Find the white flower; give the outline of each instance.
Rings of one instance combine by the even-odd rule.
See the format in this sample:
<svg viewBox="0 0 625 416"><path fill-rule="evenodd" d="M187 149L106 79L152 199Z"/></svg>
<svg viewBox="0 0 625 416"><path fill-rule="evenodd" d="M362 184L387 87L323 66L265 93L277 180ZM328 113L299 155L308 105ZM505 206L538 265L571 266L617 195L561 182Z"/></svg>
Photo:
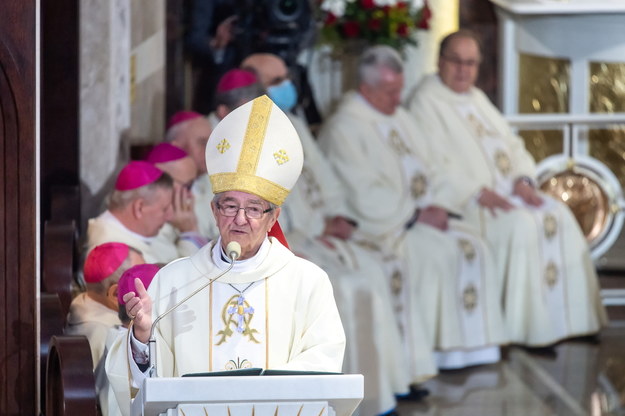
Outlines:
<svg viewBox="0 0 625 416"><path fill-rule="evenodd" d="M419 10L424 6L425 2L424 0L411 0L410 3L410 8L413 10Z"/></svg>
<svg viewBox="0 0 625 416"><path fill-rule="evenodd" d="M320 6L321 10L332 13L334 15L339 18L344 15L346 4L346 2L352 2L356 0L324 0Z"/></svg>
<svg viewBox="0 0 625 416"><path fill-rule="evenodd" d="M379 7L390 6L394 6L397 4L397 0L374 0L374 4Z"/></svg>

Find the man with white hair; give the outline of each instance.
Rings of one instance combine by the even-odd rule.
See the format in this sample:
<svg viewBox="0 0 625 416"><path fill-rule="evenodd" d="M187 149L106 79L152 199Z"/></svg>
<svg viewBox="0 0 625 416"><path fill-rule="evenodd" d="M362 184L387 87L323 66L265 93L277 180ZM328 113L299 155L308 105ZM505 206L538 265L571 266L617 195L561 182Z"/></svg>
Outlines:
<svg viewBox="0 0 625 416"><path fill-rule="evenodd" d="M120 338L109 353L108 374L111 383L128 389L129 380L134 387L140 386L145 374L140 366L147 362L147 344L153 320L174 304L227 269L232 252L230 243L235 242L240 246L240 254L230 271L163 319L155 329L159 376L174 377L190 373L256 368L337 372L341 370L345 344L345 337L327 274L313 264L296 256L267 233L279 217L281 205L300 174L303 160L302 148L297 134L284 114L265 95L233 111L216 126L206 149L207 169L215 195L212 208L220 236L193 256L169 264L156 275L147 292L141 283L136 284L137 293L124 296L127 313L133 320L131 340ZM132 354L128 352L130 342Z"/></svg>
<svg viewBox="0 0 625 416"><path fill-rule="evenodd" d="M600 300L596 273L583 235L575 219L567 207L537 190L535 180L535 163L521 139L512 132L507 122L482 91L474 86L478 75L481 56L479 41L475 34L465 29L451 34L442 41L439 53L438 73L425 77L418 86L409 104L413 116L433 139L430 144L436 149L437 166L441 173L452 175L459 180L458 192L464 202L460 211L467 221L481 230L485 239L492 245L505 292L503 296L506 324L512 342L535 347L545 347L569 337L595 334L606 321L606 314Z"/></svg>
<svg viewBox="0 0 625 416"><path fill-rule="evenodd" d="M381 247L388 257L396 259L397 269L393 281L397 313L404 337L404 344L415 383L423 373L423 361L420 354L424 326L428 348L434 348L438 368L450 369L498 361L500 357L499 345L507 340L503 326L500 305L500 289L490 253L480 238L457 217L458 207L455 190L429 166L430 159L427 142L410 115L400 107L400 96L403 86L403 66L401 58L395 50L386 46L377 46L369 49L361 56L358 69L358 90L347 93L335 113L323 124L318 141L345 186L348 208L352 217L358 220L360 231Z"/></svg>

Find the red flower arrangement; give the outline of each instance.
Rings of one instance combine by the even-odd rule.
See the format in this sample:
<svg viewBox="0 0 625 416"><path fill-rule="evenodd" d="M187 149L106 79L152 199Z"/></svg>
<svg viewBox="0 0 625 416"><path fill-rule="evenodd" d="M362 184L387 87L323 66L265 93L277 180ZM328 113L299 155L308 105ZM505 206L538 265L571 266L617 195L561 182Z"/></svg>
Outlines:
<svg viewBox="0 0 625 416"><path fill-rule="evenodd" d="M335 50L345 48L346 44L354 41L358 41L366 45L385 44L402 51L406 45L416 45L416 41L412 35L417 30L429 30L429 21L432 15L426 0L412 0L412 2L397 0L320 0L319 7L321 26L321 43L328 44Z"/></svg>

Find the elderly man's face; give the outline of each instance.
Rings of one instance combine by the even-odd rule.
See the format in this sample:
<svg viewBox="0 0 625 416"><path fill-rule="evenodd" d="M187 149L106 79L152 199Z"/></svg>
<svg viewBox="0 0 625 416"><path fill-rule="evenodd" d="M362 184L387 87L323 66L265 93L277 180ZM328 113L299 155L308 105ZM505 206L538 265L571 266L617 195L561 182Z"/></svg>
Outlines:
<svg viewBox="0 0 625 416"><path fill-rule="evenodd" d="M404 78L403 74L395 72L387 68L381 68L381 78L377 84L373 85L362 84L360 87L360 92L369 103L380 112L387 115L392 115L401 104L401 94L404 83Z"/></svg>
<svg viewBox="0 0 625 416"><path fill-rule="evenodd" d="M280 208L266 213L262 214L261 218L255 219L247 217L243 209L238 210L234 217L229 217L223 214L214 202L211 205L222 240L224 249L232 241L237 241L241 246L241 255L239 259L246 259L255 255L258 251L268 232L276 221L280 212ZM268 202L255 195L238 191L229 191L222 194L218 204L222 207L230 206L232 208L252 208L264 211L270 207Z"/></svg>
<svg viewBox="0 0 625 416"><path fill-rule="evenodd" d="M173 218L173 209L172 205L173 193L173 189L170 188L158 187L153 193L151 197L147 199L143 199L138 214L143 232L141 234L147 237L156 236L161 228L165 223Z"/></svg>
<svg viewBox="0 0 625 416"><path fill-rule="evenodd" d="M180 132L172 143L183 149L193 160L195 162L198 173L203 174L207 172L205 157L205 152L207 143L212 130L211 124L203 117L199 117L185 122L188 123Z"/></svg>
<svg viewBox="0 0 625 416"><path fill-rule="evenodd" d="M460 93L468 92L475 83L478 76L481 59L479 48L475 40L469 37L459 37L452 40L448 45L439 58L439 75L443 83L455 92Z"/></svg>

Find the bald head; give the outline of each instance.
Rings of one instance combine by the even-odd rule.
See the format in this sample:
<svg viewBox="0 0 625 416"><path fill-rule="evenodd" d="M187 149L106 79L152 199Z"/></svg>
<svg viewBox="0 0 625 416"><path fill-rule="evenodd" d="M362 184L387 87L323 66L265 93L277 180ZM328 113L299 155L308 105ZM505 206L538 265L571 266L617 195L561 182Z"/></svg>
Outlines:
<svg viewBox="0 0 625 416"><path fill-rule="evenodd" d="M205 150L209 137L212 131L212 127L209 121L204 117L198 117L193 119L181 122L171 127L168 131L166 137L170 143L184 150L191 158L195 164L198 175L206 173Z"/></svg>
<svg viewBox="0 0 625 416"><path fill-rule="evenodd" d="M257 53L249 56L242 62L241 67L242 69L246 69L256 73L261 84L266 88L279 84L289 77L288 69L283 59L276 55L268 53Z"/></svg>
<svg viewBox="0 0 625 416"><path fill-rule="evenodd" d="M197 171L196 164L190 156L186 156L186 157L179 159L162 163L156 163L157 167L171 176L174 182L175 187L185 186L185 187L189 188L197 176Z"/></svg>

